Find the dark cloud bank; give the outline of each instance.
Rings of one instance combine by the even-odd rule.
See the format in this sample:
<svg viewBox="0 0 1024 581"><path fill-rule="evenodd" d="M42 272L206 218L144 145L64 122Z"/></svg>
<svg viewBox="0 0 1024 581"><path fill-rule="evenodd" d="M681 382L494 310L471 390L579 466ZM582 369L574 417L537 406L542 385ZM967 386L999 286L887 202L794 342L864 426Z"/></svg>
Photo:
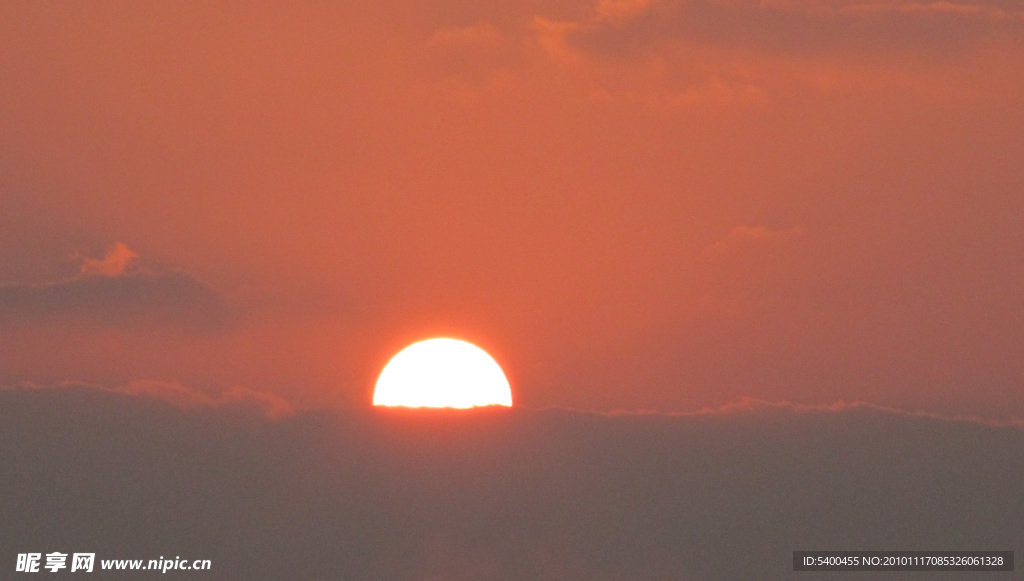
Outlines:
<svg viewBox="0 0 1024 581"><path fill-rule="evenodd" d="M236 314L217 292L186 274L179 272L151 273L140 272L121 276L86 276L45 284L0 284L0 328L13 325L42 324L83 325L118 328L160 327L175 329L192 334L206 334L220 332L232 324Z"/></svg>
<svg viewBox="0 0 1024 581"><path fill-rule="evenodd" d="M1016 550L1019 558L1024 538L1024 432L1016 428L911 416L865 408L799 413L786 408L694 416L602 415L564 411L484 410L462 413L303 412L278 422L230 408L206 407L183 411L157 399L81 388L0 390L0 551L4 579L13 574L17 552L97 552L97 558L211 558L214 570L206 574L166 573L167 578L234 580L275 579L564 579L569 580L922 579L922 573L795 573L790 570L793 549L933 549ZM955 573L942 579L1007 579L1014 573ZM149 571L119 578L149 578Z"/></svg>

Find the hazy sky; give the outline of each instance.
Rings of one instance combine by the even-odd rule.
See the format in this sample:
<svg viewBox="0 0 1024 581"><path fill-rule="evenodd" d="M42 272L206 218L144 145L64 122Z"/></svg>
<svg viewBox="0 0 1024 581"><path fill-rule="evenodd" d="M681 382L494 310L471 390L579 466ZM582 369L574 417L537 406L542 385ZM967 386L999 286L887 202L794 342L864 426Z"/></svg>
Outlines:
<svg viewBox="0 0 1024 581"><path fill-rule="evenodd" d="M536 407L686 411L748 397L810 404L862 400L909 409L1003 417L1024 415L1024 107L1024 13L1016 0L948 2L873 1L573 0L569 1L306 3L3 2L0 17L0 378L6 384L84 381L116 388L136 381L175 382L216 395L233 386L272 393L300 406L363 407L384 362L407 343L435 334L473 340L495 356L510 376L517 402Z"/></svg>
<svg viewBox="0 0 1024 581"><path fill-rule="evenodd" d="M204 558L214 562L210 575L166 574L177 579L724 581L791 579L794 550L1014 550L1024 556L1024 11L1019 0L576 0L318 2L4 1L0 16L0 577L11 575L18 553L97 552L97 559ZM385 363L402 347L433 335L466 339L489 351L507 372L518 408L446 412L370 409L372 386ZM798 579L920 579L922 574L801 574ZM1013 573L956 578L1013 579Z"/></svg>

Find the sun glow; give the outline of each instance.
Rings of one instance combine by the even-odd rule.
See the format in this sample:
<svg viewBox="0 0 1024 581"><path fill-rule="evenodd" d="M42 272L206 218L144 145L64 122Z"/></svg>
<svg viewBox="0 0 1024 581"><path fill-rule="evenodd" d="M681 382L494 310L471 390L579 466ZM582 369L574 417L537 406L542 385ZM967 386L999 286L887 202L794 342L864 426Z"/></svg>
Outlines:
<svg viewBox="0 0 1024 581"><path fill-rule="evenodd" d="M414 343L394 356L382 371L376 384L373 400L375 406L436 407L466 408L491 405L512 406L510 385L499 365L484 350L464 341L445 338L437 338Z"/></svg>

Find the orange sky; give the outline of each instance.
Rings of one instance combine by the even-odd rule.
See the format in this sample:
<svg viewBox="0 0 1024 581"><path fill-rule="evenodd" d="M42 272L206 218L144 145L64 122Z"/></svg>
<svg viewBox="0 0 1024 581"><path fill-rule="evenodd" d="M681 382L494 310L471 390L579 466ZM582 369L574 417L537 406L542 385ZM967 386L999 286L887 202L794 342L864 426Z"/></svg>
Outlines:
<svg viewBox="0 0 1024 581"><path fill-rule="evenodd" d="M171 381L217 393L236 385L271 392L301 405L367 406L373 381L389 357L410 342L436 333L463 337L489 350L506 369L520 404L595 409L693 410L745 396L808 403L864 399L884 405L949 412L1024 417L1024 13L1017 2L650 0L470 3L397 1L338 7L331 3L192 4L4 2L0 15L0 383L80 380L118 386L134 380Z"/></svg>

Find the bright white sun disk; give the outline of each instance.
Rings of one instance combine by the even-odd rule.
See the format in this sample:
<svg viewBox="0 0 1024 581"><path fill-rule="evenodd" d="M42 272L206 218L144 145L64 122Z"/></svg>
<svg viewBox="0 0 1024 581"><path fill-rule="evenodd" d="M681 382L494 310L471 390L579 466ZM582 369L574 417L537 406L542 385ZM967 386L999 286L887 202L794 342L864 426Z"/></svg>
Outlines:
<svg viewBox="0 0 1024 581"><path fill-rule="evenodd" d="M418 342L404 349L392 358L379 376L372 401L375 406L438 407L466 408L493 405L512 406L510 385L499 365L484 350L464 341L446 338L438 338Z"/></svg>

